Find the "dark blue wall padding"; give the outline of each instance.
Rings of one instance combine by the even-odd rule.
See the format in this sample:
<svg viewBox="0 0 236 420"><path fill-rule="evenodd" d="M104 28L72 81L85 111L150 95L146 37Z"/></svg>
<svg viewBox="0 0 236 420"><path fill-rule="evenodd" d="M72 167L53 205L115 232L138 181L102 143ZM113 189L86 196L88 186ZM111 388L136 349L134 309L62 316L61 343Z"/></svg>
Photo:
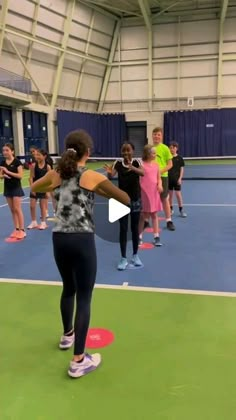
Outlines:
<svg viewBox="0 0 236 420"><path fill-rule="evenodd" d="M167 145L172 141L178 141L180 148L180 154L186 157L228 156L236 156L236 108L225 109L210 110L182 111L164 112L164 140Z"/></svg>
<svg viewBox="0 0 236 420"><path fill-rule="evenodd" d="M75 130L83 129L87 131L93 139L94 145L93 156L100 157L115 157L120 155L121 144L126 140L126 122L124 114L98 114L67 111L58 110L57 113L58 135L58 146L60 155L64 150L64 140L68 133Z"/></svg>
<svg viewBox="0 0 236 420"><path fill-rule="evenodd" d="M34 146L40 149L44 149L44 150L48 151L48 139L47 118L47 114L33 111L23 111L23 127L24 131L25 151L26 156L29 153L30 147Z"/></svg>

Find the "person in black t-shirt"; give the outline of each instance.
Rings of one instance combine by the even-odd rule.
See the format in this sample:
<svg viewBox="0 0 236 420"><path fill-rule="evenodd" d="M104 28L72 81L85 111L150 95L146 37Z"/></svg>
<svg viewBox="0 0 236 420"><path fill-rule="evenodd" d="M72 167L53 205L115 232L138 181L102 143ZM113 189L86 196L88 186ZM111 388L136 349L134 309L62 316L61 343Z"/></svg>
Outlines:
<svg viewBox="0 0 236 420"><path fill-rule="evenodd" d="M14 156L14 147L10 142L4 145L2 151L4 159L0 163L0 178L4 180L4 196L6 197L7 203L11 211L14 225L14 230L10 237L16 239L21 240L25 238L26 234L24 228L24 217L21 206L21 201L24 194L21 183L21 180L23 176L23 166L20 160Z"/></svg>
<svg viewBox="0 0 236 420"><path fill-rule="evenodd" d="M144 175L144 171L142 167L141 162L137 159L133 158L134 146L130 143L126 143L122 145L121 154L122 158L116 161L113 166L104 165L109 177L113 177L118 173L118 184L119 188L127 193L131 200L131 210L130 214L131 220L131 227L133 247L133 256L131 261L132 265L139 267L143 265L138 256L139 236L139 223L141 207L141 192L139 180L139 177ZM128 219L129 221L128 215L120 219L120 239L121 259L118 265L118 270L124 270L127 268L128 264L126 253L127 245Z"/></svg>
<svg viewBox="0 0 236 420"><path fill-rule="evenodd" d="M54 162L52 158L51 157L47 151L46 154L46 158L45 160L47 164L48 164L51 169L52 171L54 167ZM56 202L54 196L54 192L50 192L51 199L52 201L53 210L53 214L55 217L56 209ZM49 216L49 211L47 211L47 219Z"/></svg>
<svg viewBox="0 0 236 420"><path fill-rule="evenodd" d="M46 155L46 160L45 158L46 163L50 166L51 169L53 169L54 164L53 160L47 151L46 153L45 151Z"/></svg>
<svg viewBox="0 0 236 420"><path fill-rule="evenodd" d="M38 224L36 218L36 208L37 200L39 200L41 213L41 223L39 227L40 230L44 230L47 228L46 221L48 202L48 194L44 193L35 193L30 192L30 202L31 222L27 229L34 229L38 227ZM46 152L43 150L37 150L35 157L36 162L32 164L30 171L30 175L29 182L30 186L39 179L45 176L47 172L49 172L51 168L46 161Z"/></svg>
<svg viewBox="0 0 236 420"><path fill-rule="evenodd" d="M173 164L172 168L170 169L168 174L169 178L169 198L172 215L174 213L173 208L173 191L175 191L175 193L177 200L179 208L180 216L183 217L187 217L187 216L183 209L183 200L181 190L182 181L184 173L184 167L185 165L184 160L178 153L178 143L174 142L172 142L169 147L173 158L172 160Z"/></svg>

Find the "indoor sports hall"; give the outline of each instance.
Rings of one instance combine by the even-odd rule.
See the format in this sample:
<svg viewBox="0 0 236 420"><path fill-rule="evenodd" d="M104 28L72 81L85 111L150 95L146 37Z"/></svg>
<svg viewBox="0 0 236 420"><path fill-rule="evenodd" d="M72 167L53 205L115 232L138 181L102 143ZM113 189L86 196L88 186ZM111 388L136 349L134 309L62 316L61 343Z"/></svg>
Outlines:
<svg viewBox="0 0 236 420"><path fill-rule="evenodd" d="M121 420L235 420L236 332L236 0L0 0L0 183L0 420ZM152 224L145 229L138 253L143 265L132 264L132 239L129 231L127 255L129 263L123 271L116 269L120 256L119 233L119 215L114 223L109 222L109 199L95 195L94 213L97 260L97 274L91 309L91 318L86 341L86 352L102 354L102 363L96 371L77 380L68 377L67 369L74 350L60 351L58 345L63 329L61 322L60 301L63 283L53 256L52 231L57 221L52 199L48 201L46 228L27 229L31 222L32 193L29 180L32 175L32 149L48 153L56 169L65 148L65 138L71 131L83 129L93 138L94 145L86 167L107 176L106 168L121 158L121 148L124 143L133 143L135 159L142 159L144 146L153 143L153 132L157 126L163 130L163 142L167 147L172 142L178 142L178 153L185 163L182 183L183 211L174 197L172 220L175 230L168 230L165 212L158 212L161 247L154 246ZM12 177L5 169L5 148L10 149L23 170L20 182L23 192L21 201L26 237L11 236L14 227L6 193L6 183ZM37 202L37 226L41 227L40 206ZM111 182L119 186L116 174Z"/></svg>

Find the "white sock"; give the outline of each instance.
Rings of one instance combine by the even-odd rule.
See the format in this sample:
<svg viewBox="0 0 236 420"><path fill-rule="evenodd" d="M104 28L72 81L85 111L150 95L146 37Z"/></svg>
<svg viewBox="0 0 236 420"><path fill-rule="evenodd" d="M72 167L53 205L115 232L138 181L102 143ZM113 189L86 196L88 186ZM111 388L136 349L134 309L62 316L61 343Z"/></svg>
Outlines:
<svg viewBox="0 0 236 420"><path fill-rule="evenodd" d="M157 238L159 238L159 233L155 233L154 235L154 239Z"/></svg>
<svg viewBox="0 0 236 420"><path fill-rule="evenodd" d="M171 220L173 219L170 218L166 219L166 221L167 223L173 221Z"/></svg>

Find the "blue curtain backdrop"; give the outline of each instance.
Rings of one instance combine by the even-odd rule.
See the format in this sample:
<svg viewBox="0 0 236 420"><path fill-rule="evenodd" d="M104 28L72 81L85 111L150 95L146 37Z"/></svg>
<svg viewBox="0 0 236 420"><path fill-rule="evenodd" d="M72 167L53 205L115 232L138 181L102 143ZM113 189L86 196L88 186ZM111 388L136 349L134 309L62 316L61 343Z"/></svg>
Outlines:
<svg viewBox="0 0 236 420"><path fill-rule="evenodd" d="M2 147L3 147L5 143L13 143L13 133L12 114L12 110L7 108L0 108L0 155L2 151Z"/></svg>
<svg viewBox="0 0 236 420"><path fill-rule="evenodd" d="M29 154L30 147L34 146L40 149L45 149L43 150L48 151L48 141L47 118L47 114L37 112L33 111L23 111L23 123L24 133L25 151L26 155Z"/></svg>
<svg viewBox="0 0 236 420"><path fill-rule="evenodd" d="M61 154L64 150L64 141L67 134L72 131L80 129L84 129L93 137L94 147L92 155L98 157L115 157L120 155L121 144L126 140L126 123L124 114L96 114L58 110L57 113L58 135L58 139L59 153Z"/></svg>
<svg viewBox="0 0 236 420"><path fill-rule="evenodd" d="M180 153L185 157L229 156L236 156L236 109L222 109L218 110L207 110L166 112L164 115L164 140L167 145L172 141L178 141L180 148Z"/></svg>

